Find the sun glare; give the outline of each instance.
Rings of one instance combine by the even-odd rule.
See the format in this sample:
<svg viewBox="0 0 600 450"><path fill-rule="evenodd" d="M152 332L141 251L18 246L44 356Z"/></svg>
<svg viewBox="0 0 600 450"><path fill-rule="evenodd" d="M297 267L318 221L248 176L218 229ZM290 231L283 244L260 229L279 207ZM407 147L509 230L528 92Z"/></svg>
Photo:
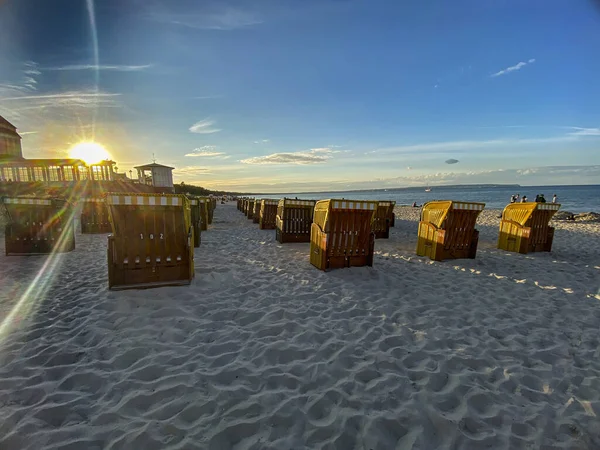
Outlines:
<svg viewBox="0 0 600 450"><path fill-rule="evenodd" d="M82 160L88 164L93 164L97 163L101 161L110 159L110 155L107 151L101 144L94 142L81 142L72 147L70 151L70 156L73 158Z"/></svg>

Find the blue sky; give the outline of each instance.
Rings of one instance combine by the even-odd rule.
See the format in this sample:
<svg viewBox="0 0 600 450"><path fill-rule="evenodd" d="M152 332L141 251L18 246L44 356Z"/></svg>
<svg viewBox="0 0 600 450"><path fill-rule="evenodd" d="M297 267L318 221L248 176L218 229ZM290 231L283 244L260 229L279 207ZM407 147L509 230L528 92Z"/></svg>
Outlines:
<svg viewBox="0 0 600 450"><path fill-rule="evenodd" d="M454 183L587 184L600 183L600 57L600 3L590 0L459 0L397 1L310 0L202 1L180 0L55 0L51 3L31 0L0 0L0 112L22 132L26 157L53 157L67 155L71 146L82 140L93 140L105 146L123 171L152 160L176 167L175 178L207 187L236 190L280 191L412 186Z"/></svg>

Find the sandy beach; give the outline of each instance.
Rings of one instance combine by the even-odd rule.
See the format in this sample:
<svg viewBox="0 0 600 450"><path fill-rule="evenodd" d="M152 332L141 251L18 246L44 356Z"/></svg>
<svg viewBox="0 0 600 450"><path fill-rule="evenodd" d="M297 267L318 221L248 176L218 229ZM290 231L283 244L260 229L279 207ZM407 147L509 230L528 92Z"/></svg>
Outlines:
<svg viewBox="0 0 600 450"><path fill-rule="evenodd" d="M419 209L396 208L397 219L389 240L376 240L374 266L321 272L308 263L309 244L277 244L274 231L261 231L231 203L217 207L213 223L195 253L196 276L191 286L116 292L107 290L106 235L77 235L76 250L67 254L27 257L4 257L4 238L0 235L0 450L195 449L337 449L341 450L436 449L600 449L600 224L556 221L553 253L522 255L496 250L499 210L485 210L479 220L480 239L477 259L434 262L415 255Z"/></svg>

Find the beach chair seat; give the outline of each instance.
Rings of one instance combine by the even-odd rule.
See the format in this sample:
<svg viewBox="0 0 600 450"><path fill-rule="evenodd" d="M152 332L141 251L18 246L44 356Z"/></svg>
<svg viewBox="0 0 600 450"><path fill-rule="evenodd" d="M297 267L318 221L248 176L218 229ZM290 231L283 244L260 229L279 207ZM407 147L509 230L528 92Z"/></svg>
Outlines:
<svg viewBox="0 0 600 450"><path fill-rule="evenodd" d="M393 211L396 201L378 201L378 207L375 214L373 222L373 231L376 239L385 238L389 238L389 231L391 224L391 219L393 216Z"/></svg>
<svg viewBox="0 0 600 450"><path fill-rule="evenodd" d="M276 240L281 243L299 242L306 243L310 242L311 225L313 220L314 208L316 201L312 200L306 200L288 199L284 198L279 200L276 218Z"/></svg>
<svg viewBox="0 0 600 450"><path fill-rule="evenodd" d="M269 229L270 230L276 228L276 223L277 209L279 200L271 199L262 199L261 204L259 222L259 228L263 230Z"/></svg>
<svg viewBox="0 0 600 450"><path fill-rule="evenodd" d="M379 203L375 201L365 201L337 200L333 199L317 201L314 210L314 218L311 228L311 238L310 263L321 270L358 266L373 266L374 243L373 220Z"/></svg>
<svg viewBox="0 0 600 450"><path fill-rule="evenodd" d="M246 215L247 219L252 220L254 215L255 199L249 199L247 205Z"/></svg>
<svg viewBox="0 0 600 450"><path fill-rule="evenodd" d="M81 199L82 206L80 218L82 234L89 234L110 233L112 229L110 223L108 211L106 204L105 199L101 197L87 197Z"/></svg>
<svg viewBox="0 0 600 450"><path fill-rule="evenodd" d="M426 203L423 207L419 224L416 254L420 256L427 256L433 260L440 261L447 259L470 258L475 258L477 249L479 233L475 226L478 216L485 207L485 203L448 201L435 201Z"/></svg>
<svg viewBox="0 0 600 450"><path fill-rule="evenodd" d="M207 213L206 202L201 199L197 197L189 197L191 217L191 221L194 232L194 247L197 248L201 245L201 231L206 230L207 222Z"/></svg>
<svg viewBox="0 0 600 450"><path fill-rule="evenodd" d="M254 224L259 224L260 220L260 212L262 201L261 199L257 199L255 202L254 206L253 217L252 219Z"/></svg>
<svg viewBox="0 0 600 450"><path fill-rule="evenodd" d="M22 197L3 197L2 202L9 222L5 225L5 255L21 255L44 254L56 252L69 252L75 248L74 223L74 208L66 199Z"/></svg>
<svg viewBox="0 0 600 450"><path fill-rule="evenodd" d="M194 253L193 249L194 231L191 220L190 202L184 195L166 194L109 193L106 198L113 233L108 237L108 267L109 289L115 290L137 288L147 288L174 285L189 285L194 275Z"/></svg>
<svg viewBox="0 0 600 450"><path fill-rule="evenodd" d="M503 211L499 229L498 248L503 250L525 254L532 252L547 252L551 251L555 229L548 224L552 218L560 208L561 204L528 202L529 203L514 203L507 205Z"/></svg>

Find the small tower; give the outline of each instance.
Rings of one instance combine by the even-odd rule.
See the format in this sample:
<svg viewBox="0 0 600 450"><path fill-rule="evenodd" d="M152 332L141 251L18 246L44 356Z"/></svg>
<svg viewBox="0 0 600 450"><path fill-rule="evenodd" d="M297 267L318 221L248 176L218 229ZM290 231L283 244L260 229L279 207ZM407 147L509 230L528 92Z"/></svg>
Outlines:
<svg viewBox="0 0 600 450"><path fill-rule="evenodd" d="M172 172L175 168L166 166L152 162L154 163L134 167L137 170L139 183L145 185L153 187L155 192L174 193L173 177Z"/></svg>

